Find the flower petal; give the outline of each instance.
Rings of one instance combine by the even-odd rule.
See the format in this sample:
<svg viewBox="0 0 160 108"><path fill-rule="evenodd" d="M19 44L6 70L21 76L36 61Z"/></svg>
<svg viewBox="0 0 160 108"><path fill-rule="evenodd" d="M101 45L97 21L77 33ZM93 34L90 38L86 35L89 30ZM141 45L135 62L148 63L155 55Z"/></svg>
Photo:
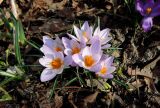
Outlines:
<svg viewBox="0 0 160 108"><path fill-rule="evenodd" d="M49 81L50 80L54 78L54 77L58 74L52 71L54 70L47 68L46 69L45 68L41 74L40 78L41 82Z"/></svg>
<svg viewBox="0 0 160 108"><path fill-rule="evenodd" d="M83 41L82 38L82 33L80 29L75 26L72 27L74 27L74 31L77 37L80 42Z"/></svg>
<svg viewBox="0 0 160 108"><path fill-rule="evenodd" d="M62 37L62 42L65 48L71 48L70 44L70 40L68 38L64 37Z"/></svg>
<svg viewBox="0 0 160 108"><path fill-rule="evenodd" d="M101 51L101 47L100 42L97 38L91 46L91 53L94 54L99 54Z"/></svg>
<svg viewBox="0 0 160 108"><path fill-rule="evenodd" d="M115 71L116 69L116 68L112 66L108 68L108 72L111 73Z"/></svg>
<svg viewBox="0 0 160 108"><path fill-rule="evenodd" d="M150 30L151 30L151 28L153 25L152 17L145 17L142 21L142 27L144 30L146 32Z"/></svg>
<svg viewBox="0 0 160 108"><path fill-rule="evenodd" d="M49 58L48 56L44 56L44 57L39 59L39 63L43 66L46 67L51 68L50 62L51 63L53 58Z"/></svg>
<svg viewBox="0 0 160 108"><path fill-rule="evenodd" d="M111 74L107 74L105 77L105 78L112 79L113 77L113 75Z"/></svg>
<svg viewBox="0 0 160 108"><path fill-rule="evenodd" d="M85 21L81 28L81 30L87 31L85 30L90 29L88 22L89 21Z"/></svg>
<svg viewBox="0 0 160 108"><path fill-rule="evenodd" d="M47 36L43 36L43 40L44 44L51 48L55 45L55 40L54 40L51 38Z"/></svg>
<svg viewBox="0 0 160 108"><path fill-rule="evenodd" d="M71 55L69 55L64 58L64 62L65 66L68 66L72 64L73 60Z"/></svg>
<svg viewBox="0 0 160 108"><path fill-rule="evenodd" d="M152 17L155 17L160 15L160 0L159 2L155 4L150 15L148 16Z"/></svg>
<svg viewBox="0 0 160 108"><path fill-rule="evenodd" d="M92 54L89 47L87 45L82 51L82 55L83 59L86 55L92 55Z"/></svg>
<svg viewBox="0 0 160 108"><path fill-rule="evenodd" d="M82 56L79 54L74 54L72 57L73 61L81 67L83 66L82 63Z"/></svg>
<svg viewBox="0 0 160 108"><path fill-rule="evenodd" d="M136 10L140 12L143 17L144 15L144 3L140 0L136 0L135 6L136 4L135 8L136 6Z"/></svg>
<svg viewBox="0 0 160 108"><path fill-rule="evenodd" d="M47 46L48 45L44 45L39 49L45 54L43 55L49 54L53 54L54 52L54 50L52 48Z"/></svg>
<svg viewBox="0 0 160 108"><path fill-rule="evenodd" d="M112 44L105 44L107 45L103 45L102 48L102 49L106 49L112 46L110 45Z"/></svg>
<svg viewBox="0 0 160 108"><path fill-rule="evenodd" d="M110 56L112 57L107 58L105 61L106 67L111 66L113 63L114 57Z"/></svg>

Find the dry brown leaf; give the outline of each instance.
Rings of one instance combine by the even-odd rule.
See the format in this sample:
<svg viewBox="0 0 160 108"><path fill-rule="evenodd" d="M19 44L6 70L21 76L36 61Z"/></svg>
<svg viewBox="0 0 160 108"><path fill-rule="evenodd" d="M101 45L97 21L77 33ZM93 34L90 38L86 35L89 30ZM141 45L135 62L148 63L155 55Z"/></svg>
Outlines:
<svg viewBox="0 0 160 108"><path fill-rule="evenodd" d="M88 96L84 98L84 105L86 108L88 104L90 104L94 103L96 99L99 92L97 90L95 93Z"/></svg>
<svg viewBox="0 0 160 108"><path fill-rule="evenodd" d="M160 56L158 57L153 61L147 65L142 69L140 70L139 68L133 69L129 67L127 73L128 71L128 74L132 76L132 75L136 76L134 75L138 75L153 79L153 74L152 70L156 65L156 63L160 60Z"/></svg>
<svg viewBox="0 0 160 108"><path fill-rule="evenodd" d="M72 104L73 108L77 108L78 107L74 104L73 97L73 93L70 93L68 97L68 101Z"/></svg>
<svg viewBox="0 0 160 108"><path fill-rule="evenodd" d="M54 103L55 103L54 108L61 108L63 104L63 97L62 96L58 96L57 92L56 94L55 92Z"/></svg>
<svg viewBox="0 0 160 108"><path fill-rule="evenodd" d="M50 0L49 1L47 0L49 2L47 2L49 6L49 9L60 10L64 9L64 7L68 1L69 0L64 0L60 2L54 3L50 3Z"/></svg>
<svg viewBox="0 0 160 108"><path fill-rule="evenodd" d="M132 91L133 91L140 87L141 87L145 84L143 83L144 81L143 82L139 79L136 80L136 81L129 83L128 82L129 90Z"/></svg>

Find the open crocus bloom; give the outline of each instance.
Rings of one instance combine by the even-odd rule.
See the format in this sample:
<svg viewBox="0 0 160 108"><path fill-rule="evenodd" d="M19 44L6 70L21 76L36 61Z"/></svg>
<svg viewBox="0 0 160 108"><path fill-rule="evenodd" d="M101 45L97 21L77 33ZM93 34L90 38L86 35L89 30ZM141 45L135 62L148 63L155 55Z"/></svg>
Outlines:
<svg viewBox="0 0 160 108"><path fill-rule="evenodd" d="M68 34L70 37L80 42L80 43L87 44L88 44L91 38L92 38L92 34L93 28L89 26L89 25L87 21L85 21L80 30L78 27L74 26L74 30L76 37L70 34Z"/></svg>
<svg viewBox="0 0 160 108"><path fill-rule="evenodd" d="M98 38L99 39L102 46L102 49L105 49L110 47L111 45L107 43L113 38L109 37L109 33L110 29L107 28L102 30L101 32L100 27L97 27L94 32L93 37L91 40L93 43L95 39Z"/></svg>
<svg viewBox="0 0 160 108"><path fill-rule="evenodd" d="M115 71L116 68L113 66L112 65L113 61L113 57L109 57L107 58L96 65L92 70L93 71L95 71L97 75L103 78L113 78L113 75L111 73Z"/></svg>
<svg viewBox="0 0 160 108"><path fill-rule="evenodd" d="M51 51L51 50L57 52L63 52L64 51L64 47L62 43L62 42L58 36L57 36L55 40L52 39L47 36L43 36L43 41L44 45L39 49L45 54L49 54Z"/></svg>
<svg viewBox="0 0 160 108"><path fill-rule="evenodd" d="M142 27L146 32L150 30L153 25L153 20L152 22L153 17L155 17L159 15L160 15L160 10L159 12L160 8L160 0L157 0L157 2L154 2L154 0L146 0L145 4L142 0L136 0L136 10L139 11L142 16L144 16L144 19L142 21Z"/></svg>
<svg viewBox="0 0 160 108"><path fill-rule="evenodd" d="M53 52L52 55L48 54L50 55L46 55L39 59L39 63L45 67L46 67L41 74L40 80L43 82L48 81L54 78L57 74L61 74L63 72L64 66L64 56L62 52Z"/></svg>
<svg viewBox="0 0 160 108"><path fill-rule="evenodd" d="M74 39L70 40L64 37L63 36L62 41L63 43L65 48L64 52L67 56L65 57L68 59L70 59L71 63L69 65L73 66L77 66L73 60L72 59L72 55L78 54L82 51L80 50L84 47L81 47L84 45L82 45L75 40Z"/></svg>
<svg viewBox="0 0 160 108"><path fill-rule="evenodd" d="M97 40L93 43L92 43L90 47L86 46L82 51L82 53L73 55L72 57L75 63L76 63L81 67L85 67L83 68L91 70L93 66L97 64L99 61L102 55L101 47L100 42L101 41Z"/></svg>

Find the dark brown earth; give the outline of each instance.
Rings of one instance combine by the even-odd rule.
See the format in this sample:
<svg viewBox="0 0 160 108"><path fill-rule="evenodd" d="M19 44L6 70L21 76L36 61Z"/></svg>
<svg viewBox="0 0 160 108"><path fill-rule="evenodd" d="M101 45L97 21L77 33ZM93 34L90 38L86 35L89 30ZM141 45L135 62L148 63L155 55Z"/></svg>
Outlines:
<svg viewBox="0 0 160 108"><path fill-rule="evenodd" d="M110 107L114 108L121 107L129 108L136 107L157 108L160 107L160 41L160 26L159 17L154 19L154 25L151 31L147 32L143 32L140 24L142 17L134 8L134 0L129 0L128 7L124 0L51 0L20 0L15 3L17 3L19 18L22 22L24 27L25 35L27 39L36 43L40 46L42 45L42 36L47 35L54 39L56 33L61 37L66 35L66 33L71 31L73 24L79 25L79 22L88 21L92 25L97 22L99 17L100 21L101 29L110 28L112 39L111 43L114 50L108 50L115 58L115 65L117 69L114 74L116 81L112 80L107 80L107 83L111 85L110 89L101 91L102 87L97 80L96 76L92 75L92 81L87 75L82 73L83 69L79 69L81 79L85 82L82 84L77 80L68 85L67 82L76 77L76 69L66 69L63 74L46 83L42 83L39 78L43 67L34 65L39 65L38 60L43 55L41 52L30 45L21 45L21 52L26 65L33 65L26 67L26 74L22 79L9 82L2 86L9 94L12 98L12 100L0 102L0 108L73 108L106 108ZM8 31L3 24L0 28L0 61L6 61L6 50L9 49L14 51L12 38L7 33ZM0 3L0 8L6 12L6 10L11 8L9 1L7 0ZM10 54L8 58L9 66L14 66L17 62L14 54ZM0 76L0 83L4 80L4 76ZM0 96L3 97L3 93L0 89ZM57 84L56 88L53 87L55 83ZM7 70L6 66L3 70ZM96 84L88 84L92 82ZM105 81L100 80L101 83Z"/></svg>

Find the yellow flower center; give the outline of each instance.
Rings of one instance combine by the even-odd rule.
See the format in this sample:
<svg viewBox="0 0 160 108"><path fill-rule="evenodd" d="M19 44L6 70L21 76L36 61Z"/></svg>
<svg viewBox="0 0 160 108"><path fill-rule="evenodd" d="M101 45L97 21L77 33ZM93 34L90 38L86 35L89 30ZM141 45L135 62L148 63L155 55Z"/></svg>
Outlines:
<svg viewBox="0 0 160 108"><path fill-rule="evenodd" d="M106 67L102 67L101 71L100 69L100 74L105 75L107 72L107 68Z"/></svg>
<svg viewBox="0 0 160 108"><path fill-rule="evenodd" d="M53 69L58 69L63 65L63 61L59 58L54 58L56 59L52 60L51 65Z"/></svg>
<svg viewBox="0 0 160 108"><path fill-rule="evenodd" d="M90 67L91 67L95 62L92 56L90 56L88 55L84 57L84 60L85 66Z"/></svg>
<svg viewBox="0 0 160 108"><path fill-rule="evenodd" d="M62 48L58 47L55 48L55 49L57 52L62 51Z"/></svg>
<svg viewBox="0 0 160 108"><path fill-rule="evenodd" d="M72 55L80 52L80 48L76 47L72 48Z"/></svg>
<svg viewBox="0 0 160 108"><path fill-rule="evenodd" d="M152 12L152 8L148 7L146 10L146 13L149 14Z"/></svg>

